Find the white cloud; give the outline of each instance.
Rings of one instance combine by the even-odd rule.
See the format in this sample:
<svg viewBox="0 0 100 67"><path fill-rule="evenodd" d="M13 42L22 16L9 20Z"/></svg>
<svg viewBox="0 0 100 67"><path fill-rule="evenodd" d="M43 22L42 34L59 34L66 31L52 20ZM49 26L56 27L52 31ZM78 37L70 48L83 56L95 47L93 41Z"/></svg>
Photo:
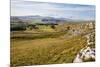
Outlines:
<svg viewBox="0 0 100 67"><path fill-rule="evenodd" d="M46 2L51 2L62 3L66 3L79 4L84 4L95 5L96 0L22 0L25 1L33 1Z"/></svg>
<svg viewBox="0 0 100 67"><path fill-rule="evenodd" d="M26 0L28 1L22 0L12 0L11 5L11 14L12 16L16 16L31 15L37 15L46 16L61 17L69 17L67 18L71 17L74 18L72 17L79 18L83 18L85 14L87 14L86 17L87 19L89 14L91 15L91 17L94 16L95 8L94 6L90 6L78 5L73 5L63 4L51 3L37 2L31 1L33 2ZM90 16L88 17L90 18Z"/></svg>

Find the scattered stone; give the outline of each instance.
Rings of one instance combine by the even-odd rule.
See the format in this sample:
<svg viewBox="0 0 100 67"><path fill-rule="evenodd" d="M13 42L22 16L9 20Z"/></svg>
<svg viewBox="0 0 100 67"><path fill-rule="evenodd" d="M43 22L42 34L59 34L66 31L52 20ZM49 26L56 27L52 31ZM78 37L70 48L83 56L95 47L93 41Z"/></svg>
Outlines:
<svg viewBox="0 0 100 67"><path fill-rule="evenodd" d="M89 61L94 61L95 59L95 48L91 48L90 46L94 46L95 44L95 40L93 40L94 38L92 37L96 37L94 35L94 33L89 33L91 34L86 35L87 40L87 44L86 47L85 47L82 49L80 51L77 55L73 62L74 63L84 62ZM92 40L91 41L91 39L92 39Z"/></svg>

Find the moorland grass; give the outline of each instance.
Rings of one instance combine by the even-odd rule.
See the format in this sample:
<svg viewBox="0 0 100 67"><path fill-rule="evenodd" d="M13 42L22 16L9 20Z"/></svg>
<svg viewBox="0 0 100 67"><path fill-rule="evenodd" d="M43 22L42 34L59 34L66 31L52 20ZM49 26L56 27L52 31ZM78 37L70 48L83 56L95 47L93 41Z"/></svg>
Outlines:
<svg viewBox="0 0 100 67"><path fill-rule="evenodd" d="M58 33L54 34L49 34L51 35L45 34L46 35L42 34L44 35L40 34L42 35L38 34L40 35L37 34L35 37L35 39L33 35L29 36L31 35L26 36L26 34L24 37L28 37L28 38L32 37L32 39L23 39L22 37L21 41L20 38L16 39L17 38L13 39L12 37L11 42L11 65L12 67L19 66L35 65L51 64L66 63L72 63L73 60L77 54L80 50L82 48L86 45L86 38L85 38L81 36L77 36L70 38L60 38L60 34L61 35L66 33ZM42 38L38 37L41 36L42 36Z"/></svg>

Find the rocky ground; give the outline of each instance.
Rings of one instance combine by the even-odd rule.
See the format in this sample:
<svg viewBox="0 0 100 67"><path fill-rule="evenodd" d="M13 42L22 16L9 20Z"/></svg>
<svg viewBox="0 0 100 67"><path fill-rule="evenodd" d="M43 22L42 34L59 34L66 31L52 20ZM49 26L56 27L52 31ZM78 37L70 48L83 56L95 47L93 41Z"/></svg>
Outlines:
<svg viewBox="0 0 100 67"><path fill-rule="evenodd" d="M86 47L85 47L82 49L80 51L77 55L73 62L75 63L82 62L95 61L95 32L92 32L90 33L85 36L87 39L87 43Z"/></svg>

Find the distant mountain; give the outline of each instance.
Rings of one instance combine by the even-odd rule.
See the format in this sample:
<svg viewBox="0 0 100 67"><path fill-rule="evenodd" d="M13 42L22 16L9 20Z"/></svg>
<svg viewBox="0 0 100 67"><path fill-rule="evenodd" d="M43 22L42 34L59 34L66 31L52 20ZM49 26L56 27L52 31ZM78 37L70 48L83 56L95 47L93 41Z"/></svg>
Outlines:
<svg viewBox="0 0 100 67"><path fill-rule="evenodd" d="M11 22L16 22L21 21L21 19L17 17L11 16L10 18Z"/></svg>
<svg viewBox="0 0 100 67"><path fill-rule="evenodd" d="M17 21L30 22L34 22L38 23L36 22L45 23L56 23L61 22L72 21L72 19L64 18L59 18L49 17L45 17L37 15L33 16L11 16L11 21Z"/></svg>
<svg viewBox="0 0 100 67"><path fill-rule="evenodd" d="M55 23L63 21L63 22L66 21L61 19L55 18L44 18L40 21L47 23Z"/></svg>

